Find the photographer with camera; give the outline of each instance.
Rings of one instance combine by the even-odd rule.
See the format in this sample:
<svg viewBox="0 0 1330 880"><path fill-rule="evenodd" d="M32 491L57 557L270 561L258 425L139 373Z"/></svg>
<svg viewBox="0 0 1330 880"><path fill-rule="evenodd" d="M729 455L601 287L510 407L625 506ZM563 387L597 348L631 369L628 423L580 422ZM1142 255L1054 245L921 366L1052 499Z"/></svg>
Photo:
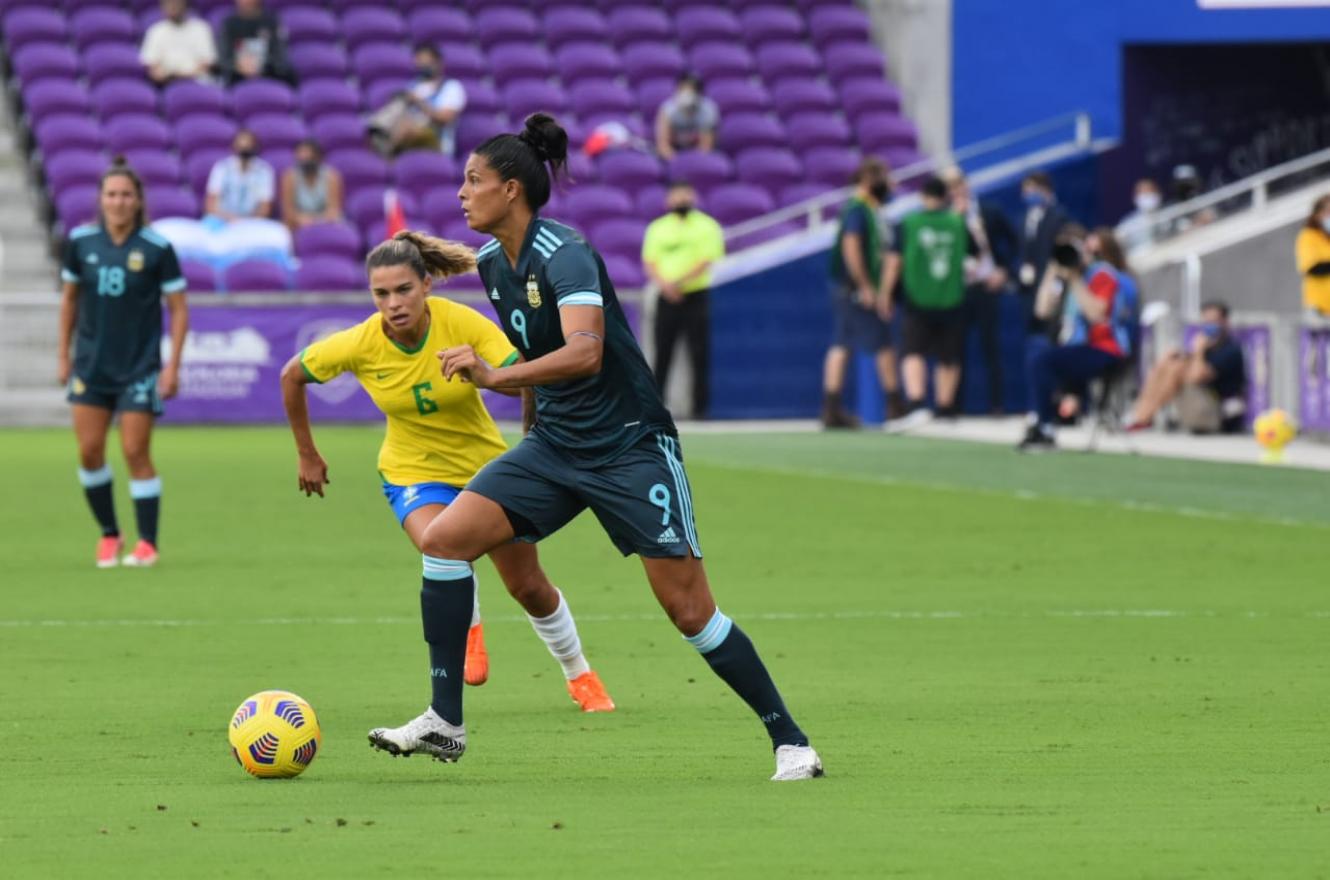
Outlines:
<svg viewBox="0 0 1330 880"><path fill-rule="evenodd" d="M1129 272L1121 247L1111 229L1103 226L1087 236L1079 226L1066 228L1053 246L1049 271L1036 299L1036 316L1047 321L1062 313L1062 326L1058 345L1034 350L1027 365L1030 394L1029 428L1018 447L1019 451L1044 451L1056 449L1054 430L1055 393L1059 390L1083 395L1086 384L1122 364L1130 354L1138 298L1136 282Z"/></svg>

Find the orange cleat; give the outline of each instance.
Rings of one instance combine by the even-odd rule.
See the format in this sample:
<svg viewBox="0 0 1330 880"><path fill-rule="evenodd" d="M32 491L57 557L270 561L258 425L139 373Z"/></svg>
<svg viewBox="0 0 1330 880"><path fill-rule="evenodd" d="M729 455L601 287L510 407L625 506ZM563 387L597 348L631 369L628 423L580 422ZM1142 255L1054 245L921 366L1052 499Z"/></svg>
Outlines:
<svg viewBox="0 0 1330 880"><path fill-rule="evenodd" d="M103 569L117 566L120 562L119 557L120 552L123 548L123 539L118 536L103 536L98 542L96 554L96 566Z"/></svg>
<svg viewBox="0 0 1330 880"><path fill-rule="evenodd" d="M121 564L128 567L151 567L157 563L159 555L154 545L144 540L139 540L131 553L124 557Z"/></svg>
<svg viewBox="0 0 1330 880"><path fill-rule="evenodd" d="M467 685L478 686L485 684L488 678L488 656L483 637L483 624L476 624L470 628L468 633L464 673L464 680Z"/></svg>
<svg viewBox="0 0 1330 880"><path fill-rule="evenodd" d="M567 682L568 689L572 698L580 707L583 712L609 712L615 710L615 705L606 690L598 675L593 671L588 671Z"/></svg>

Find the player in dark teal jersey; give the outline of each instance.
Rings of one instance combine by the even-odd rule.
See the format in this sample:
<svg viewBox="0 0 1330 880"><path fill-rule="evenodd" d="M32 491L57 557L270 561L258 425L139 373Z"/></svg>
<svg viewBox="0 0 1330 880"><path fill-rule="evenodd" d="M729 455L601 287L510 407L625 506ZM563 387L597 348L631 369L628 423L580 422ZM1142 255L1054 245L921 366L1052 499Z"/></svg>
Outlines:
<svg viewBox="0 0 1330 880"><path fill-rule="evenodd" d="M518 446L489 463L425 530L422 605L433 667L443 670L436 705L392 735L445 760L456 760L465 749L461 677L472 594L472 560L514 539L538 542L590 507L620 552L639 554L656 597L681 633L762 719L776 751L777 781L821 776L822 763L789 713L749 638L715 605L702 563L689 488L675 427L628 325L601 258L575 230L537 215L549 197L551 178L566 162L567 134L547 115L535 114L519 135L502 134L480 145L469 158L459 196L470 227L496 238L479 251L479 272L510 341L525 360L503 368L485 362L469 345L449 349L440 354L445 377L499 390L521 390L534 407L529 432Z"/></svg>
<svg viewBox="0 0 1330 880"><path fill-rule="evenodd" d="M102 532L96 555L97 567L148 566L156 563L161 484L149 453L154 418L161 413L161 401L175 395L179 381L178 369L188 327L185 281L171 243L147 227L142 184L130 167L118 162L104 173L100 186L98 223L75 228L69 235L62 267L63 295L58 356L60 381L67 386L80 459L79 475L88 502ZM119 558L124 545L117 522L112 493L112 474L105 457L106 440L113 417L118 410L123 453L130 473L130 492L134 502L139 541L131 553ZM163 298L170 316L171 357L164 369L161 362ZM70 354L71 337L75 339L72 362Z"/></svg>

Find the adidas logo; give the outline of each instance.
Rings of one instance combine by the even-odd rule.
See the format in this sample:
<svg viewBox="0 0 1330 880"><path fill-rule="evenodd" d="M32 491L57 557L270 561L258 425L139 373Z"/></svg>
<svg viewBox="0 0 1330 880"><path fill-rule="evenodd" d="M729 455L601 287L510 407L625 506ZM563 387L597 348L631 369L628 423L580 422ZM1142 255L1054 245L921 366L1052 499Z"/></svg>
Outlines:
<svg viewBox="0 0 1330 880"><path fill-rule="evenodd" d="M489 298L494 301L498 301L500 299L500 295L496 287L491 290L489 294Z"/></svg>
<svg viewBox="0 0 1330 880"><path fill-rule="evenodd" d="M659 536L657 540L659 544L672 544L679 543L680 540L676 533L672 527L667 527L665 531Z"/></svg>
<svg viewBox="0 0 1330 880"><path fill-rule="evenodd" d="M86 262L90 264L95 264L99 263L99 258L97 254L91 254L86 257Z"/></svg>

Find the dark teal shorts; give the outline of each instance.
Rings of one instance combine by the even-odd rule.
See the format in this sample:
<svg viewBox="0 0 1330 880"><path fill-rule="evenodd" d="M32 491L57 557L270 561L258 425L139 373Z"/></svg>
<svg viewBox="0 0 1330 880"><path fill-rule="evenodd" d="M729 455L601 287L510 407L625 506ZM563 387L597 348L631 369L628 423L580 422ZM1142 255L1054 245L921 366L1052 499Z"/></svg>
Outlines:
<svg viewBox="0 0 1330 880"><path fill-rule="evenodd" d="M143 412L158 416L162 415L163 409L157 386L158 376L155 372L121 388L113 389L90 389L76 376L70 379L68 386L67 401L72 404L86 405L121 412Z"/></svg>

